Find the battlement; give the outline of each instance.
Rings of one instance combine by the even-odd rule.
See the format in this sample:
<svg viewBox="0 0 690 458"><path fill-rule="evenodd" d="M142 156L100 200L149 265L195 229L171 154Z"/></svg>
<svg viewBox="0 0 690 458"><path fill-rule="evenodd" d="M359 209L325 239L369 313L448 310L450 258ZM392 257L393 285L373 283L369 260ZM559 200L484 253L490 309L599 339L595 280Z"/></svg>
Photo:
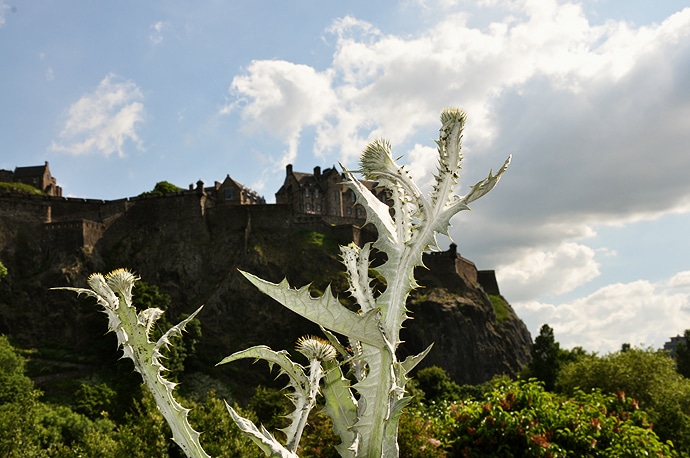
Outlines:
<svg viewBox="0 0 690 458"><path fill-rule="evenodd" d="M223 182L217 182L211 187L205 187L201 179L187 190L163 194L146 194L114 200L62 197L60 192L56 195L46 194L40 195L0 191L0 218L43 225L45 236L49 242L71 249L91 249L96 245L109 226L122 216L133 211L144 220L159 221L175 221L204 222L207 227L222 226L248 229L252 226L278 230L292 226L334 235L341 239L361 244L375 240L374 229L364 226L366 219L364 208L356 202L355 195L344 183L345 177L334 168L315 167L313 173L294 172L288 164L284 184L276 194L276 204L266 204L265 199L256 192L227 176ZM500 294L494 270L477 270L474 263L462 257L457 251L457 245L451 244L449 250L424 254L424 263L433 271L461 277L468 285L480 286L489 294ZM56 180L50 175L47 161L45 166L24 168L20 175L47 173L54 186ZM376 193L376 182L363 181L364 186ZM17 172L0 171L0 178L14 177ZM386 201L386 196L379 191L379 199Z"/></svg>
<svg viewBox="0 0 690 458"><path fill-rule="evenodd" d="M466 284L470 285L481 286L486 293L500 295L499 287L496 278L494 270L477 270L476 265L471 261L463 257L458 253L456 243L451 243L447 251L424 253L423 263L431 270L438 274L449 274L456 275L462 278Z"/></svg>

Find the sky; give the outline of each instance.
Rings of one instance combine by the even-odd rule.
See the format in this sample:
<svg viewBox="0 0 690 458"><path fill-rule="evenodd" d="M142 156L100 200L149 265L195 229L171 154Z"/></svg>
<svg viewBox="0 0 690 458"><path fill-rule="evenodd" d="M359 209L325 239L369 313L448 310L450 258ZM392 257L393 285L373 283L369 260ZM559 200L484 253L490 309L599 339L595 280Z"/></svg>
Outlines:
<svg viewBox="0 0 690 458"><path fill-rule="evenodd" d="M578 2L547 0L405 0L202 2L167 0L100 2L81 0L0 0L0 170L48 162L65 196L114 199L138 195L164 180L185 188L201 179L208 185L229 176L262 194L270 204L283 182L287 163L304 172L343 164L354 169L361 151L372 139L387 138L420 185L427 190L435 165L440 111L446 107L460 107L469 114L463 141L464 162L459 194L497 168L512 154L512 163L496 189L453 219L451 234L461 254L482 269L495 269L502 293L536 338L543 323L550 325L563 348L579 347L602 354L618 350L622 344L658 348L690 325L690 0L586 0Z"/></svg>

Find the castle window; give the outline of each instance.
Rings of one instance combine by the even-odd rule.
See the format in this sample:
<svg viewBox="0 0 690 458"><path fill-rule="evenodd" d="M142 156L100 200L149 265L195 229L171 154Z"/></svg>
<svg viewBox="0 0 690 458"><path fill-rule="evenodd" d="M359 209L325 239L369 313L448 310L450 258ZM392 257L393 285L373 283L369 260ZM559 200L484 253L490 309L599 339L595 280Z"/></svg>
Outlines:
<svg viewBox="0 0 690 458"><path fill-rule="evenodd" d="M231 188L225 188L224 190L224 194L225 200L232 200L233 198L233 189Z"/></svg>
<svg viewBox="0 0 690 458"><path fill-rule="evenodd" d="M319 188L315 188L317 189L314 189L314 197L319 198Z"/></svg>
<svg viewBox="0 0 690 458"><path fill-rule="evenodd" d="M306 211L311 211L311 205L308 201L305 206Z"/></svg>
<svg viewBox="0 0 690 458"><path fill-rule="evenodd" d="M316 205L316 212L319 212L320 214L321 210L321 205L322 204L318 203Z"/></svg>
<svg viewBox="0 0 690 458"><path fill-rule="evenodd" d="M305 196L306 197L310 197L310 193L309 188L305 188L304 192Z"/></svg>

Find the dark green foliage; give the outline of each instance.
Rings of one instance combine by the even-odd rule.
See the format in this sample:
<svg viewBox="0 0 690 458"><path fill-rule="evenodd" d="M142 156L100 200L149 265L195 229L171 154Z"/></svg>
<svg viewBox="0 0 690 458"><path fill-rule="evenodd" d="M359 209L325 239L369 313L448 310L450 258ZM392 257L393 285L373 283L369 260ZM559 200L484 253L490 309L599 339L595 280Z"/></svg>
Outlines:
<svg viewBox="0 0 690 458"><path fill-rule="evenodd" d="M684 341L679 342L674 356L676 361L677 369L678 373L682 375L686 378L690 379L690 329L684 331Z"/></svg>
<svg viewBox="0 0 690 458"><path fill-rule="evenodd" d="M404 411L399 426L400 457L493 456L577 456L634 457L645 451L651 456L676 456L670 446L662 443L652 429L645 413L634 398L621 392L609 394L596 390L588 392L575 389L568 395L547 392L537 381L512 381L503 377L469 391L451 381L443 369L432 367L418 371L417 394L424 399ZM130 409L119 419L112 418L108 410L117 387L101 383L81 386L71 407L45 404L23 373L23 361L5 338L0 337L0 377L20 376L21 382L4 384L16 398L6 396L0 404L0 457L29 457L93 456L154 458L182 457L180 450L170 439L170 431L148 391L136 390ZM234 426L223 402L211 391L201 403L181 398L183 405L191 408L190 421L197 430L202 431L202 443L211 456L259 458L262 452ZM680 402L672 391L684 387L668 375L670 371L679 380L687 381L675 373L672 360L662 354L631 350L624 356L636 355L643 363L624 362L641 373L635 379L649 380L663 377L668 386L648 385L648 389L659 390L669 403ZM243 415L272 429L283 426L281 421L290 404L282 391L259 387L245 410L239 407ZM334 457L337 440L332 433L330 420L321 413L313 412L300 449L301 457ZM564 371L577 365L590 369L599 358L592 355L580 355L575 361L563 367ZM655 407L669 416L674 412L658 398ZM608 380L614 372L590 371Z"/></svg>
<svg viewBox="0 0 690 458"><path fill-rule="evenodd" d="M171 372L165 377L176 382L184 370L185 361L194 353L197 344L201 338L201 323L197 318L188 323L183 336L171 339L172 345L163 351L166 357L164 365ZM164 311L168 309L171 303L170 296L161 292L157 286L140 280L136 284L133 295L133 304L137 310L145 310L149 308L158 308ZM156 323L150 340L156 341L175 324L187 318L189 314L181 314L174 323L170 322L166 315L162 316Z"/></svg>
<svg viewBox="0 0 690 458"><path fill-rule="evenodd" d="M73 405L76 412L84 415L92 419L96 419L102 416L102 414L112 411L117 397L117 393L105 383L92 385L84 384L76 391Z"/></svg>
<svg viewBox="0 0 690 458"><path fill-rule="evenodd" d="M300 458L339 458L340 456L335 447L340 443L340 439L335 436L332 430L332 420L324 413L320 412L315 409L311 412L305 432L301 440L298 452Z"/></svg>
<svg viewBox="0 0 690 458"><path fill-rule="evenodd" d="M686 456L690 456L690 381L677 373L674 361L663 351L635 349L630 349L600 357L589 355L564 365L558 377L557 387L565 394L572 394L581 389L586 392L596 389L608 394L623 393L630 399L635 399L639 406L648 413L650 420L654 425L654 431L664 440L671 440L679 451Z"/></svg>
<svg viewBox="0 0 690 458"><path fill-rule="evenodd" d="M265 456L252 441L237 428L229 415L224 401L216 397L216 392L210 391L203 403L197 404L190 402L184 403L192 409L190 413L190 421L195 429L202 432L201 443L207 453L214 457L238 457L257 458ZM252 411L245 410L235 405L234 407L241 415L255 422L256 418Z"/></svg>
<svg viewBox="0 0 690 458"><path fill-rule="evenodd" d="M32 398L33 383L29 378L24 375L24 361L20 355L16 352L9 342L6 336L0 335L0 405L11 402L22 402L23 400Z"/></svg>
<svg viewBox="0 0 690 458"><path fill-rule="evenodd" d="M447 432L446 440L452 449L451 456L474 457L548 457L567 456L636 457L643 451L652 456L675 456L670 446L662 443L651 429L645 413L639 410L635 401L622 395L604 395L597 391L589 393L577 392L570 399L544 390L542 383L534 381L518 381L499 385L487 393L483 400L438 405L428 413L429 419Z"/></svg>
<svg viewBox="0 0 690 458"><path fill-rule="evenodd" d="M166 181L160 181L162 182L157 182L152 191L148 191L141 194L139 196L161 195L180 192L184 189Z"/></svg>
<svg viewBox="0 0 690 458"><path fill-rule="evenodd" d="M535 378L544 383L545 387L548 391L553 391L558 374L563 365L576 360L587 355L587 352L580 347L576 347L571 350L561 349L559 344L555 339L553 330L548 324L544 324L540 329L540 334L535 339L531 349L532 360L523 370L521 375L523 379Z"/></svg>
<svg viewBox="0 0 690 458"><path fill-rule="evenodd" d="M1 280L7 276L8 272L8 271L5 265L0 261L0 280Z"/></svg>
<svg viewBox="0 0 690 458"><path fill-rule="evenodd" d="M445 370L437 366L432 366L427 368L421 369L416 374L414 379L416 388L421 392L420 394L424 402L428 403L459 399L461 396L461 387L453 381Z"/></svg>
<svg viewBox="0 0 690 458"><path fill-rule="evenodd" d="M553 390L558 372L560 368L560 362L559 357L561 352L559 343L555 341L554 333L552 328L548 324L544 324L540 329L540 333L535 339L531 350L532 360L528 366L529 372L529 376L537 379L543 382L547 390Z"/></svg>
<svg viewBox="0 0 690 458"><path fill-rule="evenodd" d="M288 426L284 418L290 411L292 405L286 396L284 391L258 386L248 404L248 408L254 412L257 416L259 423L266 427L270 432Z"/></svg>

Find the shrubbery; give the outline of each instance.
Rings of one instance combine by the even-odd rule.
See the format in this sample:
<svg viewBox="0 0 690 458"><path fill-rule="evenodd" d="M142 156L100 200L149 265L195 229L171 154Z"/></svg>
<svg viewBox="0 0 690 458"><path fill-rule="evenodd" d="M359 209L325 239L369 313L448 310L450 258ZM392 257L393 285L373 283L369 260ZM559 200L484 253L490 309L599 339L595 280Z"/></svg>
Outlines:
<svg viewBox="0 0 690 458"><path fill-rule="evenodd" d="M579 456L634 457L644 450L651 456L677 456L671 445L660 440L656 433L660 424L652 425L651 419L668 415L667 429L676 443L680 432L671 430L682 425L671 405L683 410L688 407L677 403L688 379L674 377L665 355L643 350L631 350L601 358L591 355L563 367L558 386L569 394L547 392L541 382L498 378L482 386L458 386L442 369L435 367L419 370L410 391L417 399L403 413L399 426L400 457L462 457L505 456L540 457ZM147 390L142 390L122 418L115 418L113 413L118 407L112 405L118 393L106 383L85 384L75 393L71 406L41 403L41 395L24 374L24 362L5 337L0 336L0 457L47 457L70 456L155 457L181 456L178 448L170 439L170 431ZM214 457L259 457L264 455L234 425L222 401L211 391L199 402L200 393L183 399L184 404L191 408L190 421L202 434L203 447ZM272 427L281 427L281 417L289 408L283 393L269 388L259 388L245 408L237 406L245 417ZM335 439L328 416L313 411L300 452L301 457L335 457ZM639 371L636 377L630 377L630 394L615 389L620 383L597 389L603 381L626 380L620 373L625 366ZM648 391L632 395L636 389L658 391L647 398Z"/></svg>

